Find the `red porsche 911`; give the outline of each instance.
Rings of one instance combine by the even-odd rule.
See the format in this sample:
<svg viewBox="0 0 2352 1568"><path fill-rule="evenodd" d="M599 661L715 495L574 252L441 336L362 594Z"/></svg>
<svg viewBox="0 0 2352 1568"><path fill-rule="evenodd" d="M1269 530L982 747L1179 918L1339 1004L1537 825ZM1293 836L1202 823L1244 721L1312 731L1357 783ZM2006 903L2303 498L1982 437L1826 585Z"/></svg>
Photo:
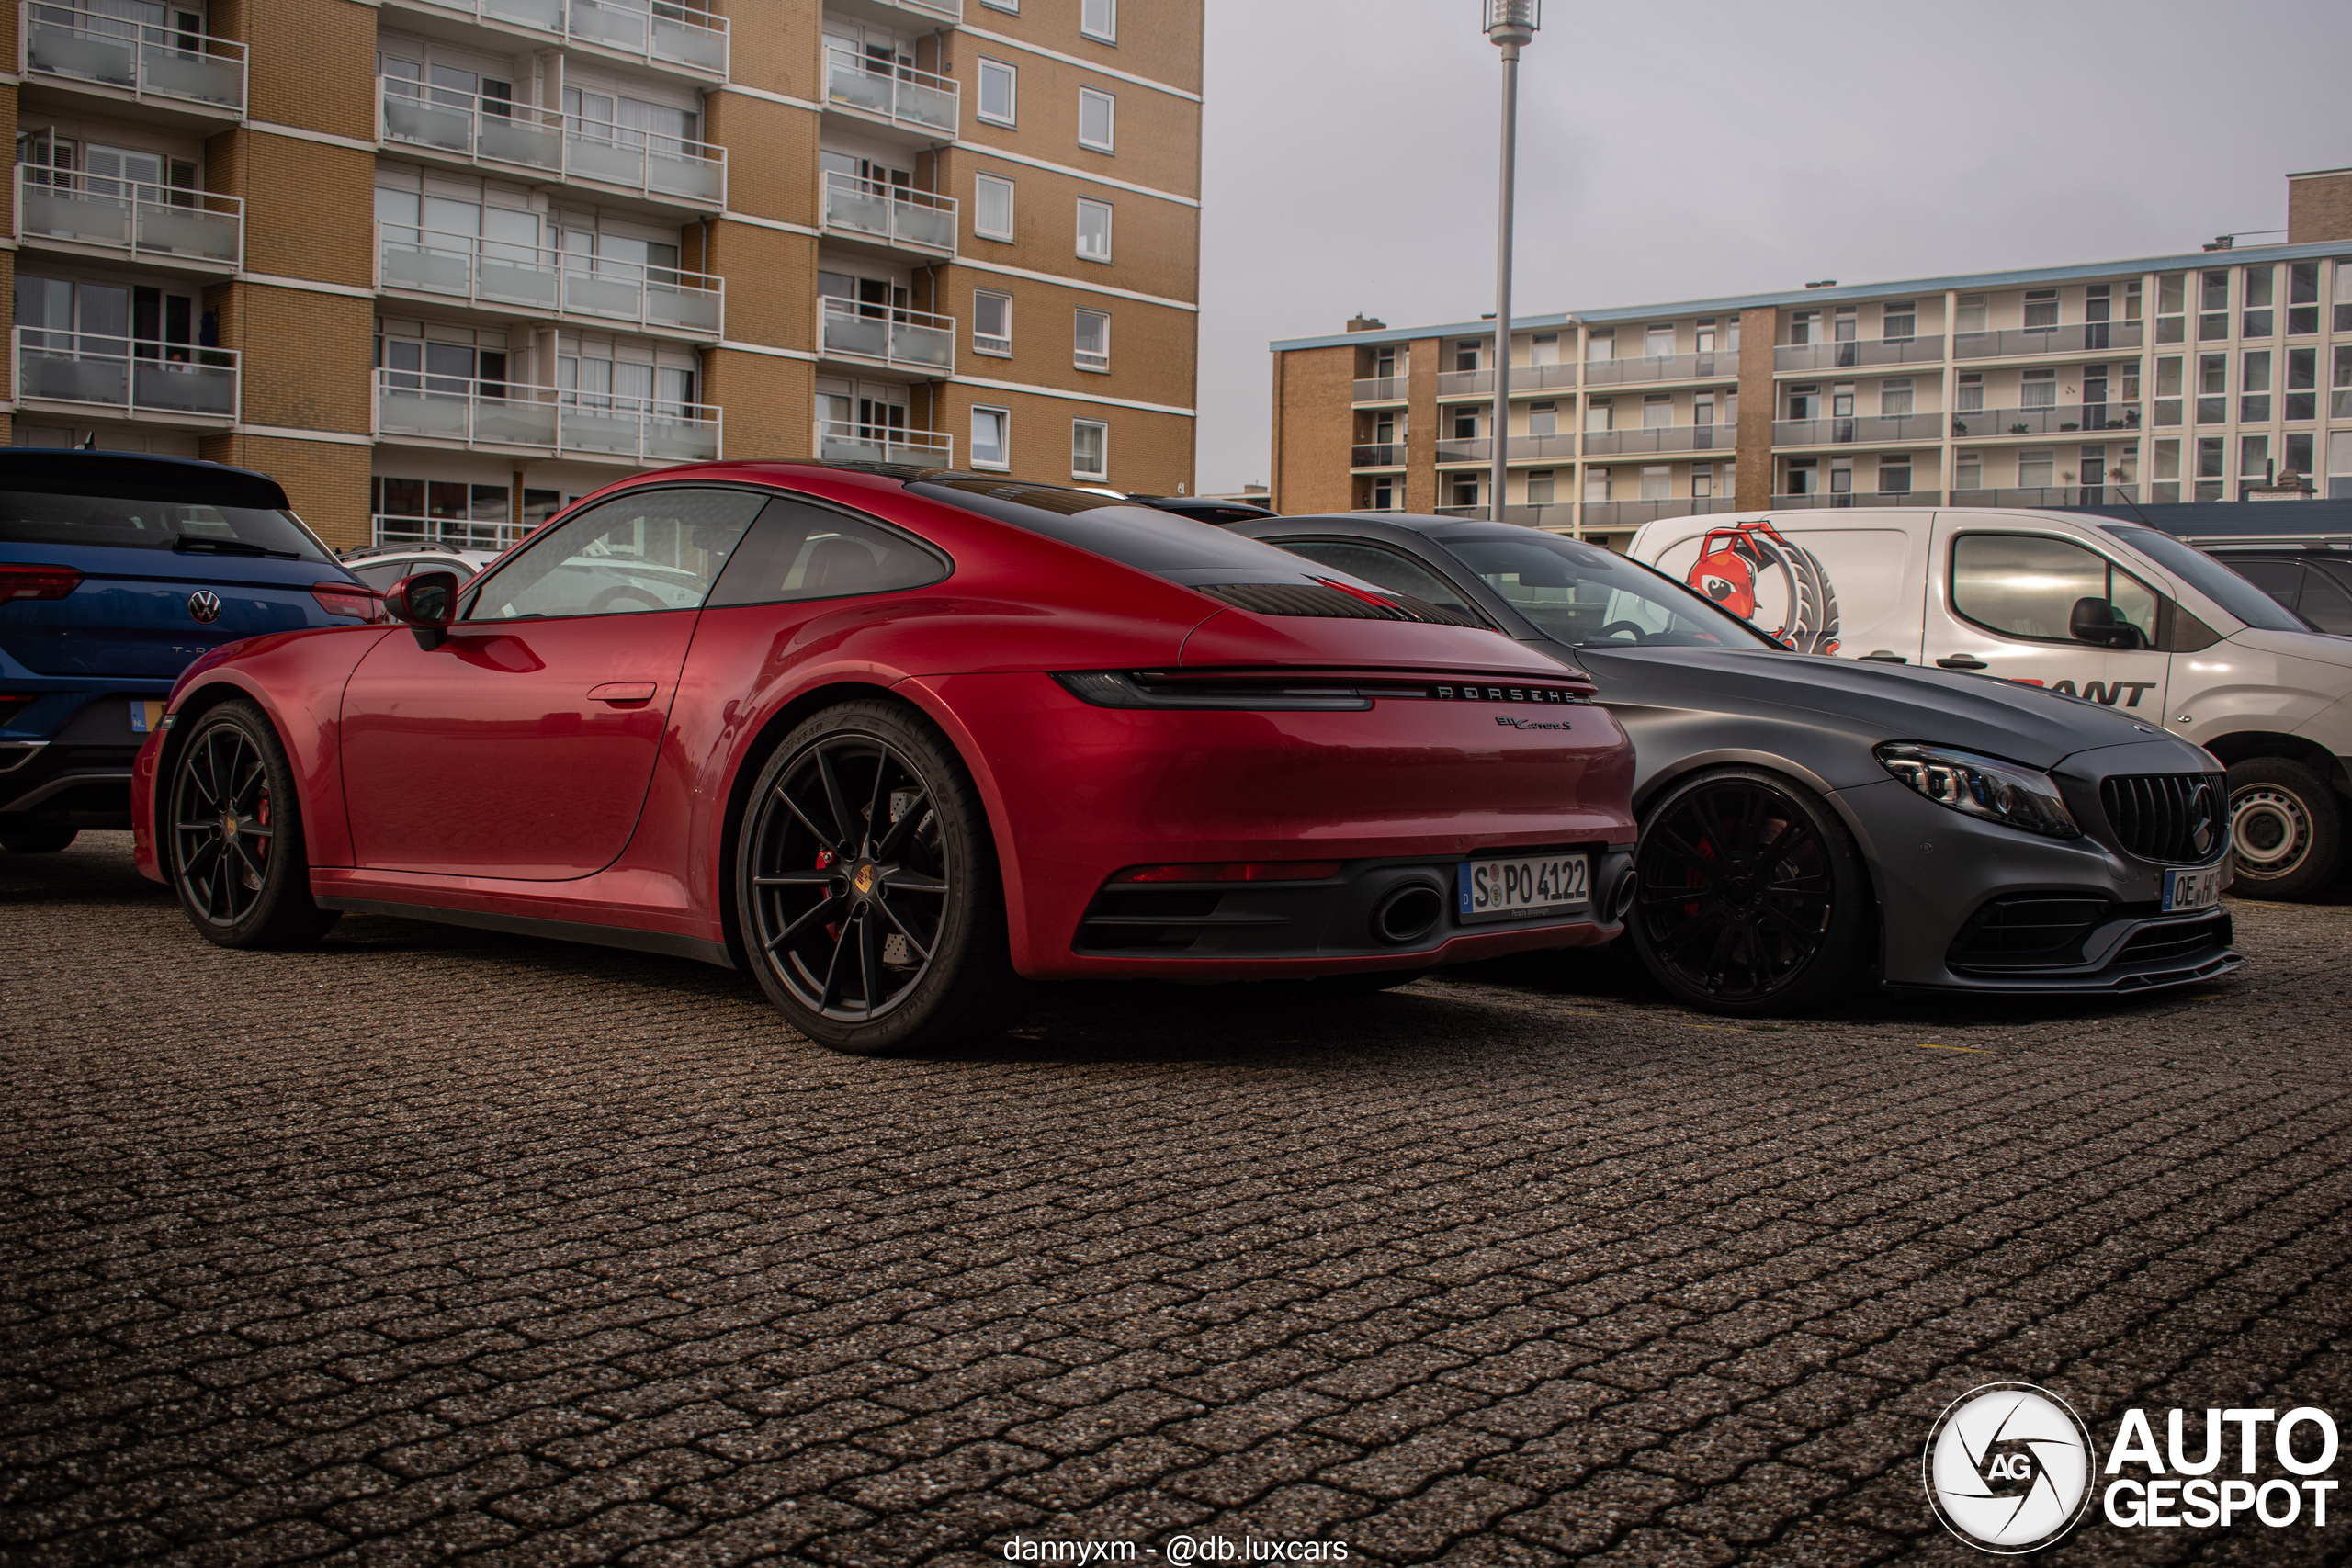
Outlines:
<svg viewBox="0 0 2352 1568"><path fill-rule="evenodd" d="M386 597L394 622L286 632L232 644L189 667L135 768L140 868L173 886L199 932L229 948L312 942L345 910L572 938L751 968L795 1029L853 1053L933 1045L1001 1031L1038 978L1301 979L1373 989L1444 964L1614 938L1631 892L1630 746L1583 678L1456 615L1196 521L1090 492L943 469L728 461L665 470L593 494L461 589L451 573L413 574Z"/></svg>

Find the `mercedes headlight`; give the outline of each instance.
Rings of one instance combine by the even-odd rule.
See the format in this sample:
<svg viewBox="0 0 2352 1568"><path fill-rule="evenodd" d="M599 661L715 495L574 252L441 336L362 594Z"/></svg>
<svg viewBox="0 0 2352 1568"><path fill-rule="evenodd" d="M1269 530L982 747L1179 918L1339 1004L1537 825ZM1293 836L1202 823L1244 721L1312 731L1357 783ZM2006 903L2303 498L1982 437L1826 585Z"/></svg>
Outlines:
<svg viewBox="0 0 2352 1568"><path fill-rule="evenodd" d="M1893 775L1931 801L1962 813L2051 838L2070 839L2082 835L2053 781L2046 773L1968 751L1907 742L1889 742L1875 748L1875 755Z"/></svg>

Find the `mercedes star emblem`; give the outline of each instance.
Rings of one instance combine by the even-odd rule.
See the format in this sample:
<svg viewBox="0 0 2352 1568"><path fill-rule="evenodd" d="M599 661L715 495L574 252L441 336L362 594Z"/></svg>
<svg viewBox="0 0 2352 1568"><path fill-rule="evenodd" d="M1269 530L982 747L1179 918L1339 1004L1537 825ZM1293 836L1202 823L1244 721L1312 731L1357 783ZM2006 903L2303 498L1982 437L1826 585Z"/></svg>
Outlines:
<svg viewBox="0 0 2352 1568"><path fill-rule="evenodd" d="M209 590L201 590L191 593L187 601L188 613L195 621L203 624L209 624L218 620L223 611L222 602L218 594Z"/></svg>

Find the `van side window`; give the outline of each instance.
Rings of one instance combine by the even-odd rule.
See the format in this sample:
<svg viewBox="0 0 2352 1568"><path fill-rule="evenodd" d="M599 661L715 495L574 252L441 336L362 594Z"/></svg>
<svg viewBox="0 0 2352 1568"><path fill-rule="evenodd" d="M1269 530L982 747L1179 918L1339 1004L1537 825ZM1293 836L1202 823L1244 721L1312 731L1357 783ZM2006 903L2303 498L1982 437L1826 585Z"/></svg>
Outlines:
<svg viewBox="0 0 2352 1568"><path fill-rule="evenodd" d="M2143 647L2154 647L2161 598L2148 586L2099 556L2070 542L2047 536L1980 533L1959 536L1952 547L1951 590L1953 608L1962 617L2005 636L2033 640L2071 641L2070 622L2074 604L2082 598L2102 599L2112 604L2118 617L2141 631Z"/></svg>

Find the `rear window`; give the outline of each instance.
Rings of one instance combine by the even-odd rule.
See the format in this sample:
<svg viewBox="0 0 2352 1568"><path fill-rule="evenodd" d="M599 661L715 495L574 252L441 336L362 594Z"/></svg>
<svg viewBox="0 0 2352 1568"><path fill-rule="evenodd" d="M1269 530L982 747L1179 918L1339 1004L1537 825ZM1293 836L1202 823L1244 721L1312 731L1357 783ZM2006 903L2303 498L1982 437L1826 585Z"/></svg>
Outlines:
<svg viewBox="0 0 2352 1568"><path fill-rule="evenodd" d="M1298 583L1313 580L1298 558L1275 547L1227 532L1213 525L1115 498L1062 487L975 478L941 477L909 481L910 492L1036 533L1184 585L1261 582Z"/></svg>
<svg viewBox="0 0 2352 1568"><path fill-rule="evenodd" d="M2267 630L2303 631L2310 629L2302 620L2230 568L2170 536L2144 527L2111 524L2104 530L2182 579L2246 626Z"/></svg>
<svg viewBox="0 0 2352 1568"><path fill-rule="evenodd" d="M277 510L203 503L155 495L68 494L44 491L0 490L0 543L130 547L211 555L273 556L329 563L334 559L300 524Z"/></svg>

